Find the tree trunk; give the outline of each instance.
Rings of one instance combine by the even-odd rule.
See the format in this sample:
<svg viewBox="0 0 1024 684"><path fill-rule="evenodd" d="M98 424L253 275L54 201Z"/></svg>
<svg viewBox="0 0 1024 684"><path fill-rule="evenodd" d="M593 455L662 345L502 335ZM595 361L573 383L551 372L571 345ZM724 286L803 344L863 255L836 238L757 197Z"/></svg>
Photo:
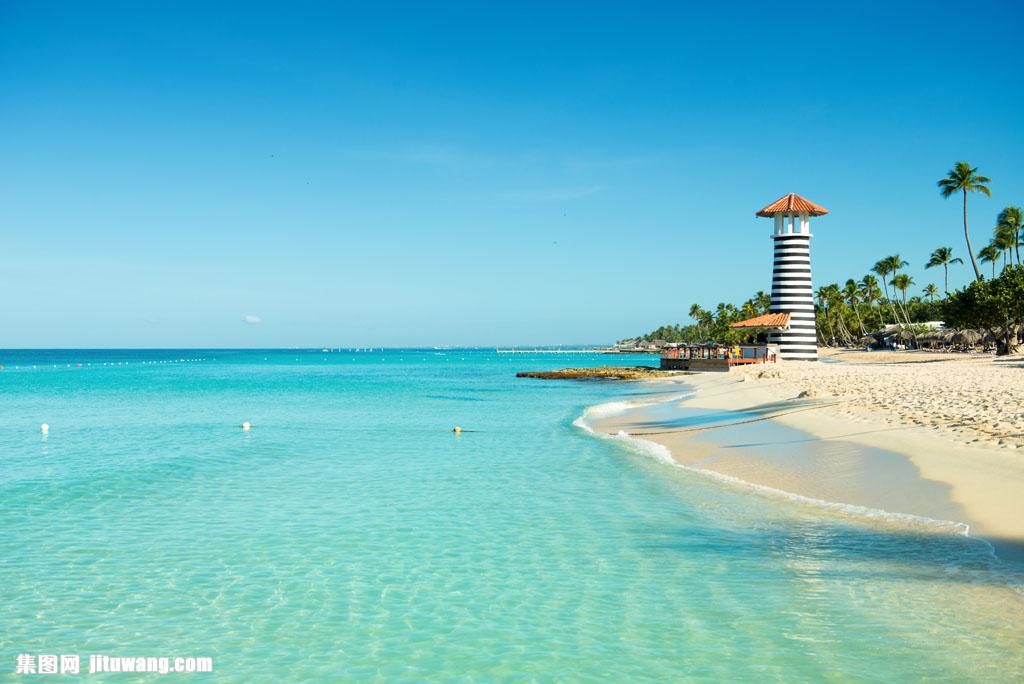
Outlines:
<svg viewBox="0 0 1024 684"><path fill-rule="evenodd" d="M829 331L829 335L832 341L835 339L835 334L831 319L829 315L829 311L828 307L822 304L819 304L819 308L826 323ZM826 346L831 346L831 342L830 344Z"/></svg>
<svg viewBox="0 0 1024 684"><path fill-rule="evenodd" d="M967 190L963 189L963 220L966 244L967 244L968 253L971 259L972 265L976 275L976 280L981 280L982 277L974 254L969 235L967 213Z"/></svg>
<svg viewBox="0 0 1024 684"><path fill-rule="evenodd" d="M897 323L901 325L906 324L909 326L909 317L905 305L905 290L903 293L903 300L896 296L895 285L894 288L894 298L896 299L897 311L903 313L903 319L902 321L897 318Z"/></svg>
<svg viewBox="0 0 1024 684"><path fill-rule="evenodd" d="M843 327L845 332L846 338L846 345L852 345L853 339L853 335L844 321Z"/></svg>
<svg viewBox="0 0 1024 684"><path fill-rule="evenodd" d="M858 322L862 337L866 336L866 332L862 318L859 310L859 306L855 303L853 306Z"/></svg>
<svg viewBox="0 0 1024 684"><path fill-rule="evenodd" d="M888 295L887 287L887 283L885 280L885 276L883 276L882 279L885 297L887 303L894 317L894 323L899 324L899 319L891 300ZM884 319L883 324L884 326Z"/></svg>
<svg viewBox="0 0 1024 684"><path fill-rule="evenodd" d="M990 329L996 340L996 350L997 356L1001 356L1021 353L1022 346L1019 341L1019 334L1020 326L1012 325L1002 329Z"/></svg>
<svg viewBox="0 0 1024 684"><path fill-rule="evenodd" d="M841 315L837 314L836 319L836 327L838 334L837 341L841 344L845 343L844 327L843 322Z"/></svg>
<svg viewBox="0 0 1024 684"><path fill-rule="evenodd" d="M943 264L944 268L944 291L947 296L949 295L948 288L948 262Z"/></svg>
<svg viewBox="0 0 1024 684"><path fill-rule="evenodd" d="M902 303L905 319L912 336L915 348L919 348L919 345L916 333L913 329L912 324L909 318L909 311L906 306L906 290L902 290Z"/></svg>

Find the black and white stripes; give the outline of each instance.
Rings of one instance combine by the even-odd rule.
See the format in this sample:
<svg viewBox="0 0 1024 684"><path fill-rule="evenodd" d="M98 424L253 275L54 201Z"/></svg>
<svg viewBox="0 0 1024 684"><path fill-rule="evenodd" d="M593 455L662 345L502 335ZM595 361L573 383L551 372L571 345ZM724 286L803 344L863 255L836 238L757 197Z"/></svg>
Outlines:
<svg viewBox="0 0 1024 684"><path fill-rule="evenodd" d="M770 312L790 313L790 330L769 333L769 342L779 345L779 357L788 360L817 360L815 318L809 251L810 234L788 234L774 235L774 262Z"/></svg>

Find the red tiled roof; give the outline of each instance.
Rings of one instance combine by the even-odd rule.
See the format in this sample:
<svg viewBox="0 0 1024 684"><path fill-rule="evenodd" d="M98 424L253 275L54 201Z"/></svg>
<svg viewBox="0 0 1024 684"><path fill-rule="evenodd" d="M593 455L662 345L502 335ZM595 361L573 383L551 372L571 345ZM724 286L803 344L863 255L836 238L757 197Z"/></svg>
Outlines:
<svg viewBox="0 0 1024 684"><path fill-rule="evenodd" d="M828 210L794 193L789 193L756 213L756 216L763 217L771 217L777 214L784 214L791 213L795 214L806 213L811 216L820 216L829 213Z"/></svg>
<svg viewBox="0 0 1024 684"><path fill-rule="evenodd" d="M732 324L728 327L735 329L768 328L788 328L790 321L790 314L786 313L769 313Z"/></svg>

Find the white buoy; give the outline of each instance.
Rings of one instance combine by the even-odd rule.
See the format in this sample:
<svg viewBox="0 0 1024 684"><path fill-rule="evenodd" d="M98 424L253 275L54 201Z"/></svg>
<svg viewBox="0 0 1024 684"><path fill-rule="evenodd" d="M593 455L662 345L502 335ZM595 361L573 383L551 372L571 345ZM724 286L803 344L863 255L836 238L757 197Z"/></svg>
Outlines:
<svg viewBox="0 0 1024 684"><path fill-rule="evenodd" d="M43 434L47 434L49 430L49 426L47 423L43 423L40 427Z"/></svg>
<svg viewBox="0 0 1024 684"><path fill-rule="evenodd" d="M251 426L250 421L246 421L242 423L242 428L245 432L246 431L250 430Z"/></svg>
<svg viewBox="0 0 1024 684"><path fill-rule="evenodd" d="M462 428L459 426L455 426L452 431L457 434L462 432Z"/></svg>

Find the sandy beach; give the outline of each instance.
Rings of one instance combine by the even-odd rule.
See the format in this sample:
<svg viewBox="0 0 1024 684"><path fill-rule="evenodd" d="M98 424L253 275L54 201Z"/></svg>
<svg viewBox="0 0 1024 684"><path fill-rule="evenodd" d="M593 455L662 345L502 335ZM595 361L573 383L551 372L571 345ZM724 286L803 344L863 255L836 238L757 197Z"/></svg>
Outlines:
<svg viewBox="0 0 1024 684"><path fill-rule="evenodd" d="M1003 359L922 352L825 352L821 363L795 363L737 368L730 373L691 374L684 379L695 395L681 402L653 403L597 422L595 428L613 434L621 431L668 447L675 462L806 497L967 525L972 534L993 542L1002 557L1024 558L1024 361L1021 357Z"/></svg>

